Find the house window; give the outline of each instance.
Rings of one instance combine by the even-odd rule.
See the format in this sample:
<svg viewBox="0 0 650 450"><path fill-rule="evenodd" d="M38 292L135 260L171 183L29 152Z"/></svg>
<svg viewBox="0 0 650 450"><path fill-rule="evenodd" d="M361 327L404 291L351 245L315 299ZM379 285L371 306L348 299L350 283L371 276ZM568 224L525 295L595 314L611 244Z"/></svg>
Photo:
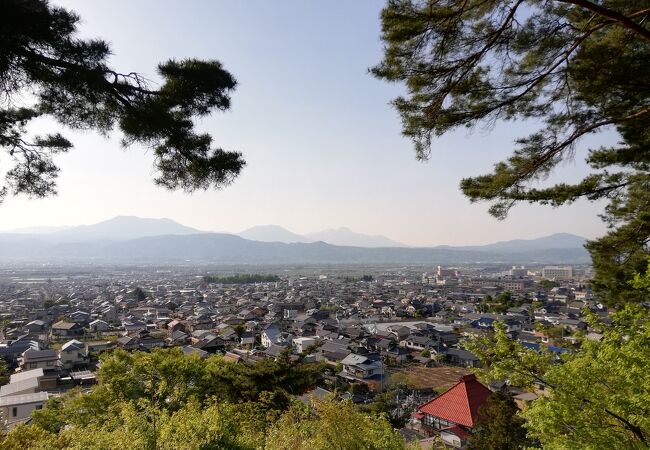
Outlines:
<svg viewBox="0 0 650 450"><path fill-rule="evenodd" d="M446 420L426 414L424 418L424 424L437 430L453 426L455 424Z"/></svg>
<svg viewBox="0 0 650 450"><path fill-rule="evenodd" d="M12 417L17 417L18 413L18 409L17 407L13 407L12 410Z"/></svg>
<svg viewBox="0 0 650 450"><path fill-rule="evenodd" d="M35 368L37 367L37 363L35 362L31 362L30 364L29 362L29 367L31 368Z"/></svg>

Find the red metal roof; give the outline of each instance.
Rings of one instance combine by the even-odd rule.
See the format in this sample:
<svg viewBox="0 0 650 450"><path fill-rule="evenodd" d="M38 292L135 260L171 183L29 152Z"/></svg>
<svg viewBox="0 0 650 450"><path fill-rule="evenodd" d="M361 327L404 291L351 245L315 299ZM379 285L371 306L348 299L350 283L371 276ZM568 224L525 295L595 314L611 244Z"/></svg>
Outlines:
<svg viewBox="0 0 650 450"><path fill-rule="evenodd" d="M460 381L455 385L443 393L418 408L420 412L461 425L471 428L473 427L478 414L478 410L485 402L491 394L490 390L479 382L473 374L461 377Z"/></svg>

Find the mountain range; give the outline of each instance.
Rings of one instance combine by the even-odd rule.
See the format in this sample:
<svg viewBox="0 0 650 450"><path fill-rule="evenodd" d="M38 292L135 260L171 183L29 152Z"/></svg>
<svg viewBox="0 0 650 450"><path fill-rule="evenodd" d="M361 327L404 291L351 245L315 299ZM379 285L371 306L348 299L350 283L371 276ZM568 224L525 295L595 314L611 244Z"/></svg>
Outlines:
<svg viewBox="0 0 650 450"><path fill-rule="evenodd" d="M380 235L368 235L355 232L345 227L324 230L319 232L303 235L296 234L280 226L274 225L263 225L253 227L236 234L241 237L252 240L267 242L297 243L324 242L334 245L364 247L405 247L405 245Z"/></svg>
<svg viewBox="0 0 650 450"><path fill-rule="evenodd" d="M590 262L589 256L583 247L585 239L571 234L561 233L536 239L507 241L481 246L469 246L405 247L385 237L361 235L347 229L329 230L315 235L301 236L279 227L265 226L245 230L241 235L205 232L188 227L169 219L145 219L129 216L121 216L93 225L74 227L43 233L28 233L24 232L0 233L0 262L79 262L141 262L162 263L191 262L230 264L394 264L449 264L472 263L566 263L581 264ZM361 241L367 245L333 245L318 237L347 242Z"/></svg>

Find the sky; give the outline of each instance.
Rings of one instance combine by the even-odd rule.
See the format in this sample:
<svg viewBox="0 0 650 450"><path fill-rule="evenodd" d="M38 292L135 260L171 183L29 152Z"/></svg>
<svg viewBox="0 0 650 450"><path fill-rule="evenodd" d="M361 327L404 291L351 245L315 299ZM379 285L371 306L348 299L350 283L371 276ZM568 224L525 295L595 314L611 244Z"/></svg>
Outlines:
<svg viewBox="0 0 650 450"><path fill-rule="evenodd" d="M81 16L80 36L102 38L111 43L113 53L110 62L121 73L136 71L155 81L155 66L166 59L190 57L219 60L238 80L231 110L202 120L199 128L213 134L215 144L225 149L241 151L248 164L233 184L221 190L190 193L168 191L153 184L152 155L143 147L120 148L118 131L107 138L92 132L62 131L76 147L56 160L61 167L58 196L39 200L9 196L0 207L0 231L23 227L91 224L119 215L169 218L205 231L237 232L255 225L277 224L299 234L344 226L365 234L380 234L409 245L473 245L517 238L532 238L565 231L593 239L606 231L598 216L604 205L579 201L570 206L554 209L548 206L522 205L515 207L506 221L498 221L487 214L488 203L471 204L459 190L460 179L489 172L492 166L512 153L513 141L535 129L535 124L499 123L492 129L459 130L434 141L430 161L417 162L411 141L401 136L400 118L389 103L403 88L374 78L368 72L382 57L379 15L382 1L332 2L309 0L260 1L167 0L109 1L55 0L51 2L73 10ZM613 133L603 133L580 144L574 159L563 164L547 182L579 179L588 172L583 160L586 147L617 141ZM61 127L50 121L35 123L31 131L58 131Z"/></svg>

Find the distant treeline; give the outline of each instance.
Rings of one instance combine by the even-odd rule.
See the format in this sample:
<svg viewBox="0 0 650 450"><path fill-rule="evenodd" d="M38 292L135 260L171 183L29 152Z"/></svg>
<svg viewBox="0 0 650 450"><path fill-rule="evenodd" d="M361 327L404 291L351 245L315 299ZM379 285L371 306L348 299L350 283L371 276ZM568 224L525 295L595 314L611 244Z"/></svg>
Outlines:
<svg viewBox="0 0 650 450"><path fill-rule="evenodd" d="M280 281L280 278L276 275L250 274L238 274L230 276L215 276L205 275L202 280L207 283L236 284L246 284L264 282L273 282Z"/></svg>
<svg viewBox="0 0 650 450"><path fill-rule="evenodd" d="M346 282L356 282L360 281L369 282L373 281L373 279L372 275L364 275L360 277L357 277L347 276L342 279Z"/></svg>

